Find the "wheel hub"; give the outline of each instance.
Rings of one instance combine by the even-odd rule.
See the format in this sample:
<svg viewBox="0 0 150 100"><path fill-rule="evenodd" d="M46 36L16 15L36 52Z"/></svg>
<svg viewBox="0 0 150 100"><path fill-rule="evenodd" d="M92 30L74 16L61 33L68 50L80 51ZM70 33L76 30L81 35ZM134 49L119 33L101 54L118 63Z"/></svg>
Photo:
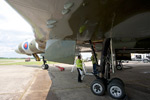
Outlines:
<svg viewBox="0 0 150 100"><path fill-rule="evenodd" d="M96 94L97 92L97 94L102 92L102 86L100 84L96 83L93 85L93 89Z"/></svg>
<svg viewBox="0 0 150 100"><path fill-rule="evenodd" d="M117 86L112 86L110 89L110 93L115 97L120 97L122 93L121 89Z"/></svg>

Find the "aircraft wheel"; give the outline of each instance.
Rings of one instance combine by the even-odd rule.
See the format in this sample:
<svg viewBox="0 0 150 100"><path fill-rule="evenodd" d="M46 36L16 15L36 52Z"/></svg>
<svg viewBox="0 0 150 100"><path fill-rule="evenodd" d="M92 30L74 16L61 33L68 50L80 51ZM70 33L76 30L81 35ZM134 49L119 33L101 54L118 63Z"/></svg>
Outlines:
<svg viewBox="0 0 150 100"><path fill-rule="evenodd" d="M118 79L115 80L114 78L114 81L111 81L108 86L107 89L108 93L112 98L117 99L123 99L125 96L125 92L123 84L119 81L118 80Z"/></svg>
<svg viewBox="0 0 150 100"><path fill-rule="evenodd" d="M47 64L45 64L45 69L48 69L49 67L49 65Z"/></svg>
<svg viewBox="0 0 150 100"><path fill-rule="evenodd" d="M148 63L148 60L146 59L143 60L144 63Z"/></svg>
<svg viewBox="0 0 150 100"><path fill-rule="evenodd" d="M44 65L43 63L42 68L44 70L49 68L48 64L46 64Z"/></svg>
<svg viewBox="0 0 150 100"><path fill-rule="evenodd" d="M104 80L101 79L97 79L93 81L91 85L91 91L96 95L100 96L104 95L106 89L105 88L104 82L105 84Z"/></svg>
<svg viewBox="0 0 150 100"><path fill-rule="evenodd" d="M116 69L118 70L122 70L122 65L120 64L118 65L116 65Z"/></svg>
<svg viewBox="0 0 150 100"><path fill-rule="evenodd" d="M117 82L123 85L124 86L126 85L124 83L121 79L117 78L112 78L110 82Z"/></svg>

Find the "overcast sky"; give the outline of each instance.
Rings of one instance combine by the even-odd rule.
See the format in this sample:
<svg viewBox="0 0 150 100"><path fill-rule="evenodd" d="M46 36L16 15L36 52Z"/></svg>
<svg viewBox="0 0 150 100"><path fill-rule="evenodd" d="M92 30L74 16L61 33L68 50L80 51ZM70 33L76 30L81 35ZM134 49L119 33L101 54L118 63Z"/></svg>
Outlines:
<svg viewBox="0 0 150 100"><path fill-rule="evenodd" d="M33 39L34 37L34 35L31 27L18 13L3 0L0 0L0 57L29 57L25 55L16 54L14 50L17 48L20 43L27 39Z"/></svg>

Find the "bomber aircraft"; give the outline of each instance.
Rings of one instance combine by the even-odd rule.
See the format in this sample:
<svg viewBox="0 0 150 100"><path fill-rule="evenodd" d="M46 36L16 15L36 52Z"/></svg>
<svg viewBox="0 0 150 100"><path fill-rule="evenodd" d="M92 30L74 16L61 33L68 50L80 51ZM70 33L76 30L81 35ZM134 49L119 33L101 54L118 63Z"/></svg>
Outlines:
<svg viewBox="0 0 150 100"><path fill-rule="evenodd" d="M35 40L36 39L30 39L26 40L19 44L17 49L15 51L16 53L23 54L30 56L33 56L34 57L36 61L40 61L40 56L39 58L38 54L42 54L41 55L43 58L43 62L42 69L48 69L49 67L47 63L46 65L46 61L43 54L44 54L45 50L45 45L43 46L41 45L40 47L40 43L39 45Z"/></svg>
<svg viewBox="0 0 150 100"><path fill-rule="evenodd" d="M45 57L47 60L70 64L74 62L74 57L77 46L91 48L91 50L94 54L95 59L97 59L95 52L101 53L101 62L99 65L97 61L97 69L100 74L99 75L95 75L96 79L91 85L91 89L94 94L100 96L104 95L106 89L110 96L116 99L120 99L125 97L124 87L123 83L120 79L116 78L110 79L110 69L114 73L116 68L121 67L118 63L119 60L130 60L131 58L130 53L150 53L150 0L5 0L15 9L29 22L32 27L34 31L35 36L35 40L40 46L38 47L45 46Z"/></svg>

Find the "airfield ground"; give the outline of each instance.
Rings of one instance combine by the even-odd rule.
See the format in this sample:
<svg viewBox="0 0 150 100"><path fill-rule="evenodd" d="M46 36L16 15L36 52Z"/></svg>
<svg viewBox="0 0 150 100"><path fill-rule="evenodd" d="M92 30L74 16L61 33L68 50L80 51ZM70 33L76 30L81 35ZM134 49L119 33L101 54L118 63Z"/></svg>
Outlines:
<svg viewBox="0 0 150 100"><path fill-rule="evenodd" d="M65 71L60 71L56 68L53 66L50 67L49 72L50 76L52 80L52 85L48 97L47 95L47 100L53 100L52 96L50 95L55 95L55 100L113 100L106 92L105 96L95 96L90 90L90 85L93 80L95 80L95 77L93 76L85 76L83 83L78 83L77 80L77 72L75 68L74 72L71 72L71 69L72 65L58 64L60 66L65 67ZM140 62L131 62L129 63L124 63L124 67L123 70L119 71L115 71L117 72L114 74L112 74L112 78L114 77L118 77L122 79L124 81L125 85L126 92L129 98L129 100L150 100L150 63L144 64ZM87 71L90 72L92 71L91 62L87 62L86 65Z"/></svg>
<svg viewBox="0 0 150 100"><path fill-rule="evenodd" d="M0 65L0 100L45 100L47 96L47 94L51 85L51 81L47 71L46 70L42 70L37 66L34 65L34 66L13 65Z"/></svg>
<svg viewBox="0 0 150 100"><path fill-rule="evenodd" d="M71 72L72 65L60 64L55 63L49 64L50 67L47 72L47 70L42 70L39 64L33 64L29 65L29 64L20 65L14 64L12 60L13 64L8 64L6 60L6 64L5 66L3 61L3 65L0 65L0 100L113 100L106 92L105 96L99 97L101 96L95 96L90 90L90 86L91 82L96 78L93 76L85 76L83 83L78 83L77 80L77 72L75 68L74 71L75 72ZM128 97L129 95L130 100L149 100L150 96L150 63L144 64L140 62L131 62L127 64L124 64L124 69L121 71L117 71L117 73L112 75L112 77L118 77L122 79L124 81L126 88L125 87ZM92 71L91 62L87 62L86 65L87 71L90 72ZM60 71L57 67L56 69L55 65L58 65L65 68L65 71ZM24 60L22 61L18 61L24 63ZM17 59L15 63L18 63ZM0 60L0 64L2 63Z"/></svg>

